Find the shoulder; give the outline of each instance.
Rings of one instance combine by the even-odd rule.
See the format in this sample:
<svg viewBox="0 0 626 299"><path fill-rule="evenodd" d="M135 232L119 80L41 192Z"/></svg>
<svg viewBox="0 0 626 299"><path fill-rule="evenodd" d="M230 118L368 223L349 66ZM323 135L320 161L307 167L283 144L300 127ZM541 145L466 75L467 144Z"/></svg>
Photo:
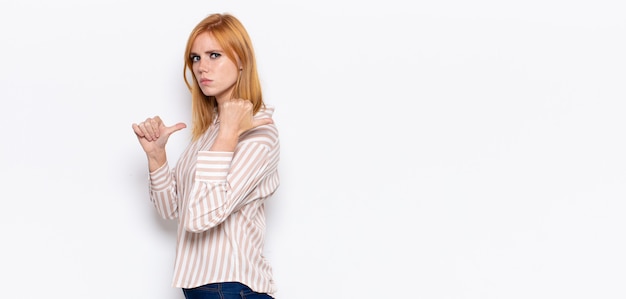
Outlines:
<svg viewBox="0 0 626 299"><path fill-rule="evenodd" d="M256 142L265 143L273 147L278 144L279 134L276 124L272 123L273 124L259 126L248 131L241 136L240 142ZM261 110L255 114L254 118L271 118L274 112L274 107L270 106L265 107L267 108Z"/></svg>
<svg viewBox="0 0 626 299"><path fill-rule="evenodd" d="M268 145L272 145L278 143L279 135L277 128L275 124L271 124L267 125L263 125L252 129L246 132L240 136L240 142L255 142L268 143Z"/></svg>

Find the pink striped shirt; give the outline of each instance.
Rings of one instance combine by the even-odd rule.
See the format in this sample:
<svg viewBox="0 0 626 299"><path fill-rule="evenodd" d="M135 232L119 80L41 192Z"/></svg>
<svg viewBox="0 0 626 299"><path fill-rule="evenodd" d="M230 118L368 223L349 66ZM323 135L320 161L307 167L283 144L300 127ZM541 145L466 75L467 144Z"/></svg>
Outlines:
<svg viewBox="0 0 626 299"><path fill-rule="evenodd" d="M191 288L210 283L236 281L247 285L256 292L267 293L273 296L276 290L272 275L272 268L263 255L265 224L264 202L275 192L279 185L279 178L277 168L279 160L279 141L277 128L274 124L261 126L247 132L240 136L235 152L214 152L209 150L217 135L220 121L215 121L196 142L191 142L181 155L174 169L170 170L168 163L150 173L150 197L161 217L168 219L178 218L178 233L173 282L172 287ZM255 117L271 117L274 111L273 106L259 112Z"/></svg>

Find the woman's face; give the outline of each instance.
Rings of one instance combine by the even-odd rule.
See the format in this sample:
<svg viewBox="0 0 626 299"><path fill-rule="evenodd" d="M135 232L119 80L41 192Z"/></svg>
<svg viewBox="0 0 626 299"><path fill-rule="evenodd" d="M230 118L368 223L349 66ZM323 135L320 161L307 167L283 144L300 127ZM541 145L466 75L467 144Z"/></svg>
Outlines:
<svg viewBox="0 0 626 299"><path fill-rule="evenodd" d="M192 63L192 71L203 93L207 96L215 96L219 103L229 100L235 84L238 78L240 70L237 64L228 58L221 47L209 32L204 32L196 37L192 45L190 55Z"/></svg>

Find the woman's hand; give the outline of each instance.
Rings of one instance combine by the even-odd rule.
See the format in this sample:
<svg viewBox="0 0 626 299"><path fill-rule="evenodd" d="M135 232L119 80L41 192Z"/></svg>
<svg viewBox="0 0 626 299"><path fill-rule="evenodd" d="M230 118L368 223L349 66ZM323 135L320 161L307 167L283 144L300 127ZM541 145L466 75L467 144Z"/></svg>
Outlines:
<svg viewBox="0 0 626 299"><path fill-rule="evenodd" d="M173 126L167 127L160 118L158 115L152 118L148 118L144 121L139 123L133 123L132 127L143 149L148 157L150 171L154 170L164 164L166 161L165 147L169 137L173 133L187 127L184 123L178 123Z"/></svg>
<svg viewBox="0 0 626 299"><path fill-rule="evenodd" d="M259 126L273 123L273 119L269 118L255 119L253 115L253 105L249 100L237 99L233 99L219 104L218 111L220 123L220 127L216 141L210 150L219 151L234 151L240 135L251 129L255 128Z"/></svg>

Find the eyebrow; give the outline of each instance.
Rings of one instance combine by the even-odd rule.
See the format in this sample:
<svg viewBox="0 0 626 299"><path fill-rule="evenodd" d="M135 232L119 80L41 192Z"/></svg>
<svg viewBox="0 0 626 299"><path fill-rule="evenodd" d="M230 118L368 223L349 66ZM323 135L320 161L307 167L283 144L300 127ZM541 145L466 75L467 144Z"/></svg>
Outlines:
<svg viewBox="0 0 626 299"><path fill-rule="evenodd" d="M225 51L221 50L207 50L209 51L205 51L204 54L217 53L222 53ZM199 55L195 52L191 51L190 54L191 55Z"/></svg>

